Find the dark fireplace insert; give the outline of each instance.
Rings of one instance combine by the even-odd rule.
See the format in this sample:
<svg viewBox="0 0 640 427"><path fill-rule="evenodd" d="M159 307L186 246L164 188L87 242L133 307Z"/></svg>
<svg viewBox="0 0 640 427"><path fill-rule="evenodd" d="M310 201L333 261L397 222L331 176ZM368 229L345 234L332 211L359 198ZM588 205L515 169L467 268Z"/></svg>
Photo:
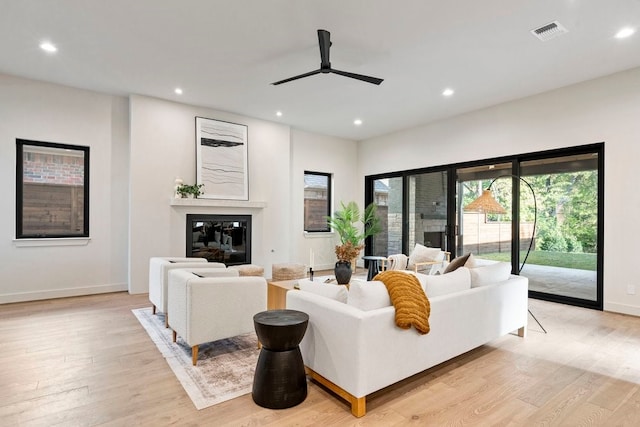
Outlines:
<svg viewBox="0 0 640 427"><path fill-rule="evenodd" d="M190 214L186 214L186 257L204 257L211 262L221 262L227 265L251 264L251 215Z"/></svg>

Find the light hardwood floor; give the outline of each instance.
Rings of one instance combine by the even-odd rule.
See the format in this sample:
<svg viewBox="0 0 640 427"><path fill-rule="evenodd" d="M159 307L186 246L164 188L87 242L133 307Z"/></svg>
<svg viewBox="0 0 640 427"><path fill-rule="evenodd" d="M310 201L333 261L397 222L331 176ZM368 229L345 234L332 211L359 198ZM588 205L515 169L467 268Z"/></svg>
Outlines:
<svg viewBox="0 0 640 427"><path fill-rule="evenodd" d="M530 318L527 339L509 335L379 392L367 400L367 416L360 419L352 418L348 405L315 383L310 383L308 398L299 406L284 410L271 410L258 407L248 395L199 411L195 408L168 366L130 310L149 305L146 295L111 294L5 305L0 305L0 425L86 426L95 425L129 426L134 425L236 425L240 426L301 425L539 425L575 426L580 425L640 425L640 318L571 307L530 299L530 307L549 332L546 336Z"/></svg>

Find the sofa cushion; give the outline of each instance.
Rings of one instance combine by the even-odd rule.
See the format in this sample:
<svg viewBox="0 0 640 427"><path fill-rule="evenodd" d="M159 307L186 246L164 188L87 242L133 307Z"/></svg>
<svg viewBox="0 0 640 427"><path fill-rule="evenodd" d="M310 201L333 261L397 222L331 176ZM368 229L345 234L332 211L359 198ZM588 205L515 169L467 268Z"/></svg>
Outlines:
<svg viewBox="0 0 640 427"><path fill-rule="evenodd" d="M437 261L444 261L444 252L439 248L427 247L418 243L416 243L414 248L409 257L407 268L409 269L413 269L416 263L424 262Z"/></svg>
<svg viewBox="0 0 640 427"><path fill-rule="evenodd" d="M470 289L471 287L471 279L470 270L465 267L461 267L450 273L443 275L436 275L426 276L425 291L426 295L430 298L438 296Z"/></svg>
<svg viewBox="0 0 640 427"><path fill-rule="evenodd" d="M459 257L457 257L450 262L445 269L443 273L444 274L446 274L454 271L460 267L464 266L468 259L470 255L470 253Z"/></svg>
<svg viewBox="0 0 640 427"><path fill-rule="evenodd" d="M504 262L499 262L497 263L478 267L469 269L471 277L471 287L483 286L505 281L509 279L511 272L511 264Z"/></svg>
<svg viewBox="0 0 640 427"><path fill-rule="evenodd" d="M464 266L468 268L474 268L495 264L499 262L499 261L481 258L473 255L474 254L469 254L469 259L465 262Z"/></svg>
<svg viewBox="0 0 640 427"><path fill-rule="evenodd" d="M389 306L392 304L386 286L381 281L368 281L353 279L350 283L347 300L347 304L360 309L364 311L368 311Z"/></svg>
<svg viewBox="0 0 640 427"><path fill-rule="evenodd" d="M343 303L347 302L348 293L346 287L347 286L327 283L315 282L308 279L299 279L298 284L301 291L309 292L328 298L336 300Z"/></svg>

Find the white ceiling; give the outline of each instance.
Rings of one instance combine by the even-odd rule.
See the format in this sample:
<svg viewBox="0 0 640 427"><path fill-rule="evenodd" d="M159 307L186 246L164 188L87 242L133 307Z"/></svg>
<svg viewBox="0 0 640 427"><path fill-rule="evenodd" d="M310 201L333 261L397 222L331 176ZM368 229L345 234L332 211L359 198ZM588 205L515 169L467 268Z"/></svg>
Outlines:
<svg viewBox="0 0 640 427"><path fill-rule="evenodd" d="M360 140L628 69L640 66L640 32L622 41L613 36L623 25L640 29L640 0L291 0L55 0L0 0L0 72L114 94L142 94L283 123L308 131ZM336 69L385 78L380 87L332 74L322 74L274 87L269 83L319 68L320 61L317 36L319 27L332 33L331 63ZM543 43L529 31L557 19L570 32ZM59 47L57 54L46 54L37 45L46 38ZM446 86L455 89L455 94L447 99L440 94ZM179 86L185 93L179 97L172 91ZM364 121L360 127L352 125L356 117ZM278 109L284 113L279 119L275 114Z"/></svg>

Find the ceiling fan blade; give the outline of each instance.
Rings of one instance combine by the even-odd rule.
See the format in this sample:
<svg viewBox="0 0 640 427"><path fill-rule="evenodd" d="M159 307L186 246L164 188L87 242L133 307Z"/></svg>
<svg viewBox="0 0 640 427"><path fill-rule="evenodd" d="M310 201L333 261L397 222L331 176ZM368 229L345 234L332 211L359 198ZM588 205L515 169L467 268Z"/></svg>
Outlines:
<svg viewBox="0 0 640 427"><path fill-rule="evenodd" d="M377 78L354 73L347 72L339 70L334 69L330 69L330 72L347 77L360 80L363 81L377 85L380 85L383 81L384 79Z"/></svg>
<svg viewBox="0 0 640 427"><path fill-rule="evenodd" d="M329 51L331 46L330 37L330 32L322 29L317 29L318 35L319 45L321 60L321 68L330 68L331 64L330 63L330 56Z"/></svg>
<svg viewBox="0 0 640 427"><path fill-rule="evenodd" d="M321 68L313 71L303 74L292 77L272 83L272 85L278 85L292 81L306 77L321 73L322 72Z"/></svg>

